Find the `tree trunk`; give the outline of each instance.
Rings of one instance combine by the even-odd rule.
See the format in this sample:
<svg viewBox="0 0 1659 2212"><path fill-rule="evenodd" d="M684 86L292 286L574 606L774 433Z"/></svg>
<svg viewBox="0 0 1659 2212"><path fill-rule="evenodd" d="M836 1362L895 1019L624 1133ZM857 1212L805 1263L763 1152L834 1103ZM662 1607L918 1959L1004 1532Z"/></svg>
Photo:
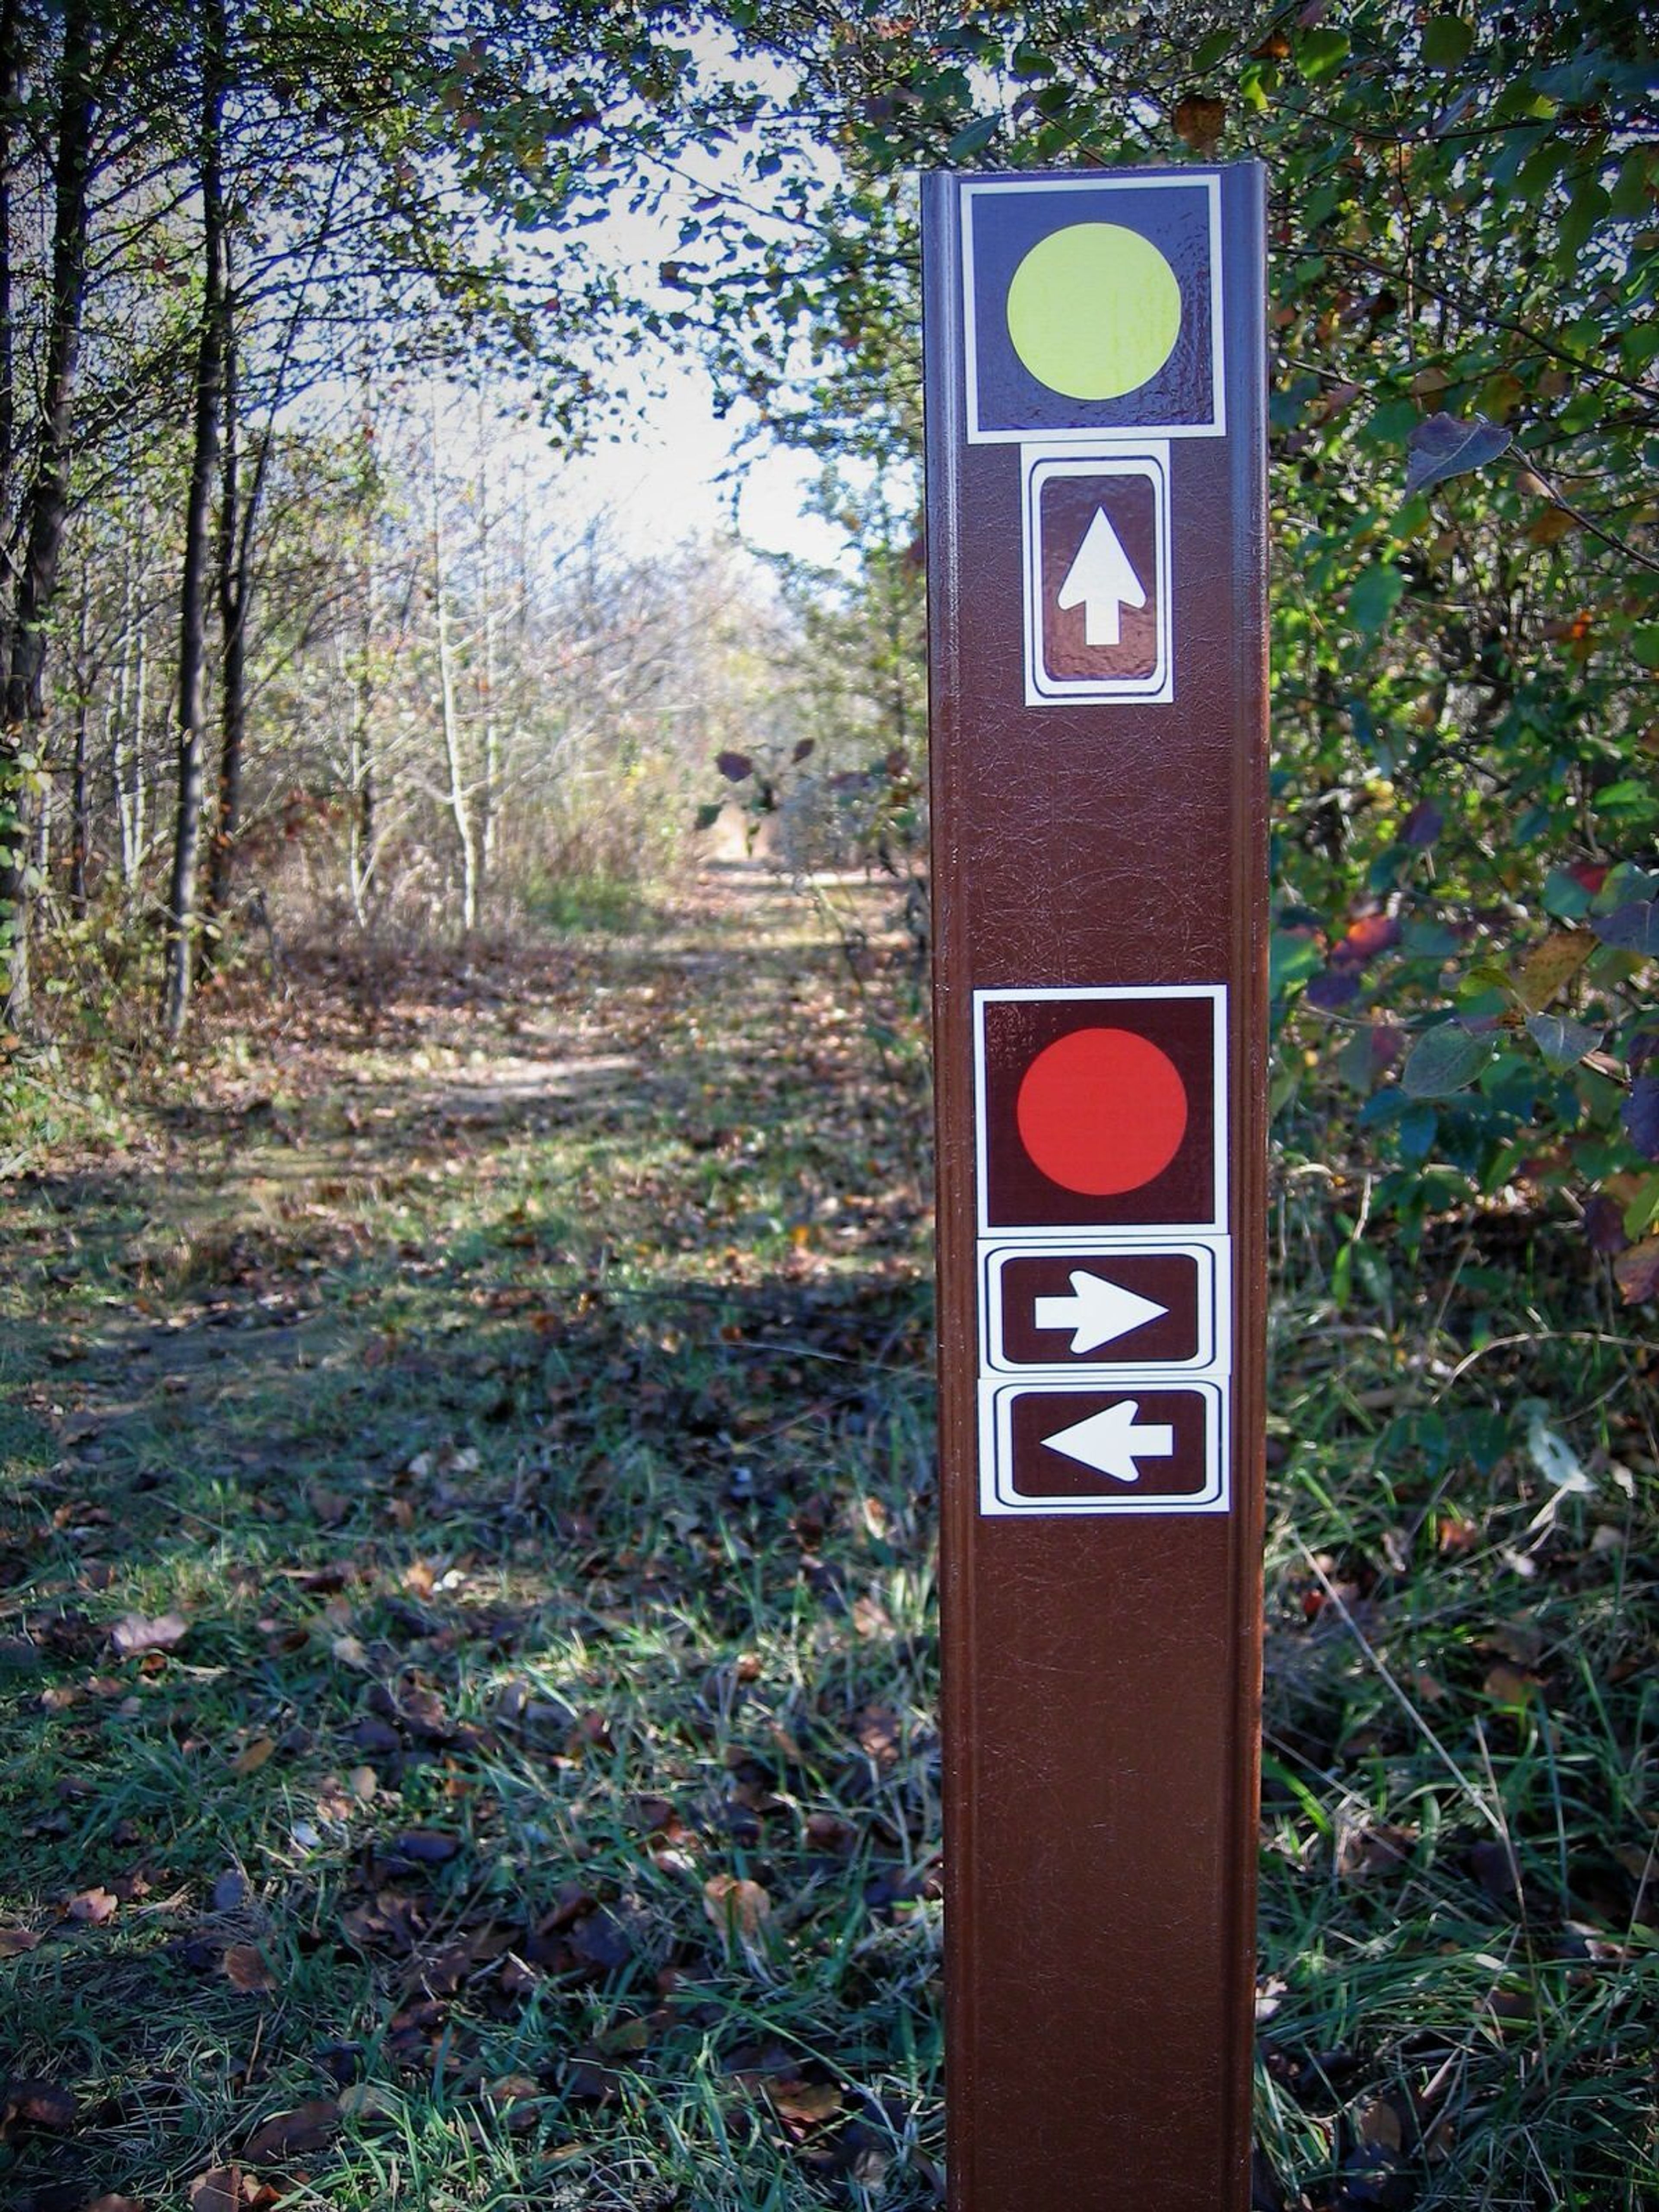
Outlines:
<svg viewBox="0 0 1659 2212"><path fill-rule="evenodd" d="M43 382L40 448L27 499L24 553L4 653L5 684L0 711L0 1011L14 1024L24 1018L29 1000L29 869L26 797L32 769L30 731L41 719L47 618L55 591L68 507L72 408L86 288L91 142L94 114L91 11L86 0L65 0L56 125L52 245L52 284ZM0 106L9 117L16 99L21 11L8 9L0 17L0 33L9 31L15 51L0 54ZM9 299L0 295L0 375L5 379L5 405L11 405ZM9 240L0 238L0 264L9 260ZM0 167L9 166L9 147Z"/></svg>
<svg viewBox="0 0 1659 2212"><path fill-rule="evenodd" d="M208 585L212 554L212 507L218 460L227 343L227 297L222 155L227 34L224 0L204 0L202 104L198 158L203 204L204 289L193 395L194 435L180 588L177 748L177 803L165 951L161 1020L169 1042L181 1037L189 1013L198 924L198 876L203 820Z"/></svg>
<svg viewBox="0 0 1659 2212"><path fill-rule="evenodd" d="M203 981L216 969L222 944L222 917L228 904L235 844L240 828L246 722L246 641L252 568L252 511L258 483L246 518L242 512L239 404L234 313L227 252L227 297L223 371L223 436L217 589L222 642L220 702L220 746L214 830L209 848L202 914L203 930L199 944L199 970Z"/></svg>
<svg viewBox="0 0 1659 2212"><path fill-rule="evenodd" d="M69 895L70 911L77 920L84 918L88 903L88 868L90 826L90 802L88 781L88 727L90 710L89 650L91 578L89 571L83 573L79 611L75 737L72 778L70 848Z"/></svg>
<svg viewBox="0 0 1659 2212"><path fill-rule="evenodd" d="M354 912L360 927L365 925L378 857L377 750L374 725L374 689L373 657L375 635L376 573L372 519L366 535L362 580L362 632L353 694L349 770L355 799L349 846L349 884Z"/></svg>
<svg viewBox="0 0 1659 2212"><path fill-rule="evenodd" d="M440 483L439 422L434 398L431 417L432 437L429 517L441 727L447 783L447 802L459 846L461 872L463 932L469 936L477 929L479 915L479 866L477 827L465 762L453 648Z"/></svg>

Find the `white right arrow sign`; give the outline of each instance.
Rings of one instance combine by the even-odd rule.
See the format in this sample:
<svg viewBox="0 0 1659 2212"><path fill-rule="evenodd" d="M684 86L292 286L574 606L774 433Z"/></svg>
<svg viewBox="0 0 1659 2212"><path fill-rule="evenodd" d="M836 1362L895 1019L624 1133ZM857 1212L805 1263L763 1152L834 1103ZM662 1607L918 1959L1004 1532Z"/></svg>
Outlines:
<svg viewBox="0 0 1659 2212"><path fill-rule="evenodd" d="M1171 1457L1175 1449L1175 1433L1170 1425L1138 1423L1139 1402L1125 1399L1042 1440L1045 1446L1125 1485L1137 1482L1140 1478L1139 1458Z"/></svg>
<svg viewBox="0 0 1659 2212"><path fill-rule="evenodd" d="M1057 605L1063 611L1084 605L1085 641L1089 646L1118 646L1121 641L1121 609L1126 605L1139 611L1147 605L1146 592L1123 548L1104 507L1098 507L1058 593Z"/></svg>
<svg viewBox="0 0 1659 2212"><path fill-rule="evenodd" d="M1168 1313L1168 1307L1081 1268L1071 1272L1071 1296L1038 1296L1034 1302L1034 1323L1039 1330L1072 1329L1074 1333L1070 1348L1073 1355L1084 1355Z"/></svg>

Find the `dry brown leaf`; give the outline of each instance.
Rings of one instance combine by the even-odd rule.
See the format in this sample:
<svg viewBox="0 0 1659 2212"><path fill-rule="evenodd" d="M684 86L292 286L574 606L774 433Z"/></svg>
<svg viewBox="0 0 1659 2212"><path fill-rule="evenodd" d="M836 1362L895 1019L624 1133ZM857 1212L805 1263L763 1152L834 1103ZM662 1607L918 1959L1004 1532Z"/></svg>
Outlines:
<svg viewBox="0 0 1659 2212"><path fill-rule="evenodd" d="M770 2077L764 2084L767 2096L781 2118L806 2124L816 2124L828 2119L841 2109L842 2100L840 2087L835 2083L813 2083L793 2075Z"/></svg>
<svg viewBox="0 0 1659 2212"><path fill-rule="evenodd" d="M1225 104L1221 99L1205 95L1188 95L1177 101L1171 118L1176 135L1204 160L1212 160L1218 146L1225 123Z"/></svg>
<svg viewBox="0 0 1659 2212"><path fill-rule="evenodd" d="M254 1945L243 1943L230 1946L225 1953L222 1963L224 1972L235 1988L247 1993L270 1991L278 1986L276 1977L259 1949Z"/></svg>
<svg viewBox="0 0 1659 2212"><path fill-rule="evenodd" d="M134 1613L125 1616L110 1630L110 1639L117 1651L125 1657L173 1650L189 1632L189 1623L175 1612L152 1618Z"/></svg>
<svg viewBox="0 0 1659 2212"><path fill-rule="evenodd" d="M341 2119L337 2099L323 2098L307 2100L294 2110L274 2116L255 2130L243 2147L242 2157L253 2163L281 2160L322 2148L337 2131Z"/></svg>
<svg viewBox="0 0 1659 2212"><path fill-rule="evenodd" d="M70 1899L66 1910L70 1919L86 1924L101 1924L114 1917L118 1908L118 1899L110 1890L100 1887L94 1887L79 1893Z"/></svg>
<svg viewBox="0 0 1659 2212"><path fill-rule="evenodd" d="M100 2197L84 2209L84 2212L146 2212L146 2208L142 2201L122 2193L110 2193Z"/></svg>
<svg viewBox="0 0 1659 2212"><path fill-rule="evenodd" d="M1386 1824L1362 1825L1358 1823L1344 1826L1338 1835L1334 1868L1340 1880L1357 1881L1399 1872L1407 1864L1417 1839L1415 1831Z"/></svg>
<svg viewBox="0 0 1659 2212"><path fill-rule="evenodd" d="M359 1638L355 1634L346 1633L333 1639L331 1647L332 1656L342 1664L357 1671L366 1671L371 1663L368 1651Z"/></svg>
<svg viewBox="0 0 1659 2212"><path fill-rule="evenodd" d="M1626 1304L1638 1304L1659 1293L1659 1235L1650 1235L1619 1255L1613 1262L1613 1273Z"/></svg>
<svg viewBox="0 0 1659 2212"><path fill-rule="evenodd" d="M216 2166L197 2177L190 2185L189 2193L191 2212L241 2212L245 2203L244 2178L240 2166Z"/></svg>
<svg viewBox="0 0 1659 2212"><path fill-rule="evenodd" d="M41 2078L31 2077L14 2081L6 2085L0 2132L15 2118L33 2127L54 2133L65 2133L74 2127L78 2110L74 2094L55 2083Z"/></svg>
<svg viewBox="0 0 1659 2212"><path fill-rule="evenodd" d="M0 1927L0 1960L12 1958L33 1950L41 1941L37 1932L17 1927Z"/></svg>
<svg viewBox="0 0 1659 2212"><path fill-rule="evenodd" d="M1513 1707L1522 1707L1530 1701L1536 1686L1535 1678L1511 1665L1500 1662L1490 1669L1483 1682L1483 1693L1499 1705Z"/></svg>
<svg viewBox="0 0 1659 2212"><path fill-rule="evenodd" d="M704 1882L704 1910L708 1918L726 1937L736 1933L747 1941L753 1941L771 1913L771 1901L766 1890L757 1882L720 1873Z"/></svg>
<svg viewBox="0 0 1659 2212"><path fill-rule="evenodd" d="M1598 939L1588 928L1558 931L1531 951L1521 964L1516 984L1521 1000L1528 1012L1542 1012L1597 949Z"/></svg>
<svg viewBox="0 0 1659 2212"><path fill-rule="evenodd" d="M1379 2098L1368 2102L1359 2112L1357 2120L1358 2131L1363 2142L1398 2153L1402 2148L1402 2129L1399 2115L1385 2100Z"/></svg>
<svg viewBox="0 0 1659 2212"><path fill-rule="evenodd" d="M385 2086L373 2082L358 2082L343 2088L337 2100L341 2117L362 2121L392 2117L398 2108L396 2093Z"/></svg>
<svg viewBox="0 0 1659 2212"><path fill-rule="evenodd" d="M374 1769L368 1765L361 1765L351 1769L347 1777L347 1783L354 1798L363 1803L372 1802L378 1791L378 1777Z"/></svg>
<svg viewBox="0 0 1659 2212"><path fill-rule="evenodd" d="M260 1735L249 1741L230 1762L230 1771L238 1776L246 1776L256 1772L270 1759L276 1747L274 1739L268 1735Z"/></svg>

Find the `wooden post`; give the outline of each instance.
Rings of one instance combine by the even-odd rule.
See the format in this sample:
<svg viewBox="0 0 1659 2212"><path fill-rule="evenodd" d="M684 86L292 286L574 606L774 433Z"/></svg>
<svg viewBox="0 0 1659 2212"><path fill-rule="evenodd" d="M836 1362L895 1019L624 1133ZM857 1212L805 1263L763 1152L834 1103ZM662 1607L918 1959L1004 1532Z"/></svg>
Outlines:
<svg viewBox="0 0 1659 2212"><path fill-rule="evenodd" d="M924 218L939 1196L951 2204L959 2212L1244 2212L1249 2198L1260 1662L1266 1094L1264 231L1262 171L1246 166L927 179Z"/></svg>

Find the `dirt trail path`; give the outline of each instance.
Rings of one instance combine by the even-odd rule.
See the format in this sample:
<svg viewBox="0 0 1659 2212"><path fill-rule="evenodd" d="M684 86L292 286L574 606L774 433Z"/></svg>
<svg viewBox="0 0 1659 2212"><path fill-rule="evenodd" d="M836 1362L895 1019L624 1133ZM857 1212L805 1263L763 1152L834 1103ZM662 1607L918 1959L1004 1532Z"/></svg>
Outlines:
<svg viewBox="0 0 1659 2212"><path fill-rule="evenodd" d="M592 2203L749 2207L829 2202L857 2170L890 2177L885 2204L933 2203L934 1845L924 1097L912 985L877 890L827 886L861 950L778 876L711 870L662 927L628 939L543 940L388 969L343 945L295 959L283 1006L222 1006L186 1066L131 1092L100 1140L70 1147L9 1188L0 1340L0 1691L11 1744L0 1803L15 1842L0 1890L0 1970L14 1978L7 2069L53 2091L0 2125L0 2198L41 2212L117 2191L170 2206L216 2164L243 2166L247 2204L311 2172L332 2206Z"/></svg>

